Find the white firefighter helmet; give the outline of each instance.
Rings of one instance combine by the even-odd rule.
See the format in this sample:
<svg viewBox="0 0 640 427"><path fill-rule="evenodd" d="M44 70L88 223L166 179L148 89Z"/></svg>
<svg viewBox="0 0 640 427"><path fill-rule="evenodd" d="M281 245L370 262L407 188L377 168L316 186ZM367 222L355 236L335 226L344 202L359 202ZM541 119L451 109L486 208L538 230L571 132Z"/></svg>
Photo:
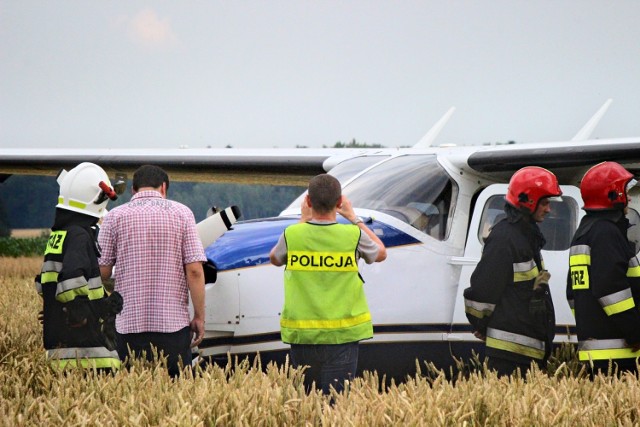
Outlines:
<svg viewBox="0 0 640 427"><path fill-rule="evenodd" d="M83 162L69 171L62 170L58 176L57 181L60 186L57 208L64 209L99 218L105 215L107 211L106 206L109 200L115 200L117 196L105 171L98 165L88 162Z"/></svg>

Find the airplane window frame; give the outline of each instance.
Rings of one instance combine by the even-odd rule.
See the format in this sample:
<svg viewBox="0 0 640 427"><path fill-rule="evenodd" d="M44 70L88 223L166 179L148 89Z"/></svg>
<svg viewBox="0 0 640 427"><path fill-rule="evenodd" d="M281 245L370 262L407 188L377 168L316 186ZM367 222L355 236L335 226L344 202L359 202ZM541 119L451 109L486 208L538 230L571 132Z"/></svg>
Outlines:
<svg viewBox="0 0 640 427"><path fill-rule="evenodd" d="M391 155L377 155L373 156L360 156L349 159L338 164L327 173L337 178L341 183L343 185L353 177L359 173L379 162L388 159Z"/></svg>
<svg viewBox="0 0 640 427"><path fill-rule="evenodd" d="M573 235L579 224L578 203L574 198L566 196L562 196L562 201L551 201L552 205L551 212L539 226L542 232L545 237L546 243L543 250L548 251L564 251L569 249ZM481 244L483 244L491 229L500 218L507 215L504 212L505 199L504 201L505 194L497 194L489 197L486 202L482 212L481 218L477 232L477 237ZM559 231L558 226L562 226L564 230Z"/></svg>

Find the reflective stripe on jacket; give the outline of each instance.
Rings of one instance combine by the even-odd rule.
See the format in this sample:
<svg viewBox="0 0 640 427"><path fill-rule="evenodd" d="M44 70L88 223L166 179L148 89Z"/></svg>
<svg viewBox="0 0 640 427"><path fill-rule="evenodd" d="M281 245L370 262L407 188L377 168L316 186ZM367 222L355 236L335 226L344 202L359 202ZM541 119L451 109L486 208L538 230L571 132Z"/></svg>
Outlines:
<svg viewBox="0 0 640 427"><path fill-rule="evenodd" d="M486 343L487 347L504 350L510 352L528 356L535 359L543 359L545 355L545 342L540 340L523 335L513 333L491 328L487 328Z"/></svg>
<svg viewBox="0 0 640 427"><path fill-rule="evenodd" d="M373 334L371 318L363 288L363 282L358 273L356 253L361 232L358 226L339 224L318 224L302 223L290 226L285 231L285 239L287 247L287 265L284 273L285 299L281 320L281 335L283 342L295 344L339 344L371 338Z"/></svg>
<svg viewBox="0 0 640 427"><path fill-rule="evenodd" d="M631 348L627 347L626 342L622 339L608 339L604 340L595 340L579 341L578 346L579 361L586 361L609 360L635 358L640 356L639 352L633 352Z"/></svg>
<svg viewBox="0 0 640 427"><path fill-rule="evenodd" d="M78 348L63 348L47 350L47 358L52 366L62 369L66 367L100 368L119 369L121 364L117 351L115 350L110 351L104 347L82 347Z"/></svg>

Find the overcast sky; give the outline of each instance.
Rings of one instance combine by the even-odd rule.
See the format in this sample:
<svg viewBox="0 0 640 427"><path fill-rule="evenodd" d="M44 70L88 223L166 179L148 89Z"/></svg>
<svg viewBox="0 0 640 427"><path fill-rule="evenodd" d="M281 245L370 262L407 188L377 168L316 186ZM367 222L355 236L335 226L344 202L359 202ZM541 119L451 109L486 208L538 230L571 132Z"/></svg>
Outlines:
<svg viewBox="0 0 640 427"><path fill-rule="evenodd" d="M390 147L414 145L452 105L456 111L436 142L441 143L527 142L571 139L609 97L613 102L593 137L640 136L640 0L541 0L305 1L189 1L0 0L0 143L2 147L26 147L175 148L179 146L258 148L332 145L338 141L358 141Z"/></svg>

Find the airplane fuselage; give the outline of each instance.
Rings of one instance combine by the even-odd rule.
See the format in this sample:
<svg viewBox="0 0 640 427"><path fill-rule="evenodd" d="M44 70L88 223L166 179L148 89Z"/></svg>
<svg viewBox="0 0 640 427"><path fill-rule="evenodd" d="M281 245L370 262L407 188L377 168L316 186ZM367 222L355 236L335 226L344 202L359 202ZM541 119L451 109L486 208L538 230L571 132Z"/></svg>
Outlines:
<svg viewBox="0 0 640 427"><path fill-rule="evenodd" d="M461 169L434 156L392 156L361 173L342 179L344 192L354 204L357 213L387 246L388 257L385 262L368 265L360 260L360 268L374 325L374 338L361 343L359 369L377 371L399 379L416 371L416 362L430 361L443 368L455 365L455 358L468 358L473 350L482 354L482 342L474 338L465 316L461 291L469 285L469 277L481 255L482 240L502 210L507 186ZM300 220L297 200L277 218L238 223L206 250L208 258L217 270L216 282L207 284L206 338L200 347L201 356L224 360L227 355L260 355L264 362L272 360L283 361L289 347L280 340L279 323L283 300L283 268L270 265L268 255L285 227ZM564 297L569 242L582 214L579 190L574 186L563 186L564 198L554 209L543 229L549 242L543 253L546 267L552 274L551 284L557 319L556 342L575 340L573 317Z"/></svg>

